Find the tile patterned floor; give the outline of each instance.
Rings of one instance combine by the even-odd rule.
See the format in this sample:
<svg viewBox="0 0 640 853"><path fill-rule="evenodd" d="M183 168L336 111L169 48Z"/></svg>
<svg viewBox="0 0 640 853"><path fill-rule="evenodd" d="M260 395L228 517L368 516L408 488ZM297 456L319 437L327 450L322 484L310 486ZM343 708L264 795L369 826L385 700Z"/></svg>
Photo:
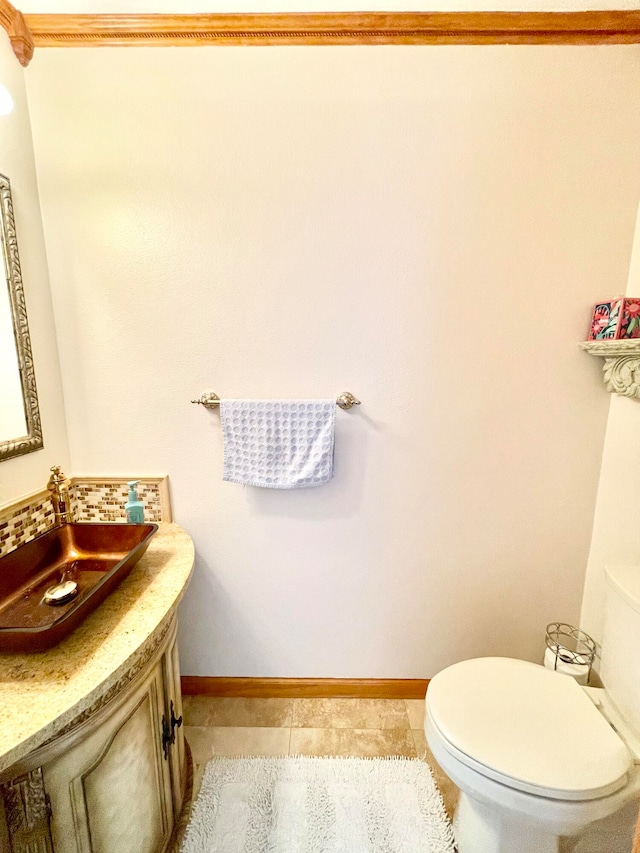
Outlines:
<svg viewBox="0 0 640 853"><path fill-rule="evenodd" d="M423 729L424 700L330 699L271 699L194 697L184 696L185 733L192 751L195 765L194 782L194 797L199 788L205 763L213 756L264 755L268 756L289 755L376 757L399 756L424 759L430 765L443 797L448 813L452 815L458 796L458 790L439 768L428 749Z"/></svg>

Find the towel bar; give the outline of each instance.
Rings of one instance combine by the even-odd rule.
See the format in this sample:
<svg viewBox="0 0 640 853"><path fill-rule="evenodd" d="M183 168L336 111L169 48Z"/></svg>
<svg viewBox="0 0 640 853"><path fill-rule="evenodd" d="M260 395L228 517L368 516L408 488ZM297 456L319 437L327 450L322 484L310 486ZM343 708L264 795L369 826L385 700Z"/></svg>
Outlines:
<svg viewBox="0 0 640 853"><path fill-rule="evenodd" d="M191 403L203 405L206 408L211 409L220 406L220 399L218 395L213 392L204 392L198 400L191 400ZM349 392L343 392L336 398L336 405L345 410L352 408L352 406L362 404L354 395Z"/></svg>

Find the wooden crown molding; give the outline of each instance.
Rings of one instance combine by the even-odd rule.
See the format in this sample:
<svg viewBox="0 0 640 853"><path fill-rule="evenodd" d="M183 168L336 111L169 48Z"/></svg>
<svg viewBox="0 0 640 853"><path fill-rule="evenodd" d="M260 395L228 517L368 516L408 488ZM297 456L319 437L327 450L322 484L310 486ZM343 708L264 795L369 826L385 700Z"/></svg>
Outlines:
<svg viewBox="0 0 640 853"><path fill-rule="evenodd" d="M8 0L0 0L0 25L4 28L7 33L14 52L20 63L24 68L28 65L33 55L34 49L34 42L24 17L22 13L15 8Z"/></svg>
<svg viewBox="0 0 640 853"><path fill-rule="evenodd" d="M640 43L640 10L565 12L536 12L364 13L183 14L116 15L96 14L34 14L25 16L7 0L0 0L0 23L7 32L15 54L25 68L33 57L34 47L107 46L292 45L405 44L623 44Z"/></svg>
<svg viewBox="0 0 640 853"><path fill-rule="evenodd" d="M37 47L133 46L266 45L406 44L612 44L640 42L640 11L536 12L369 13L177 14L115 14L30 14L25 18Z"/></svg>

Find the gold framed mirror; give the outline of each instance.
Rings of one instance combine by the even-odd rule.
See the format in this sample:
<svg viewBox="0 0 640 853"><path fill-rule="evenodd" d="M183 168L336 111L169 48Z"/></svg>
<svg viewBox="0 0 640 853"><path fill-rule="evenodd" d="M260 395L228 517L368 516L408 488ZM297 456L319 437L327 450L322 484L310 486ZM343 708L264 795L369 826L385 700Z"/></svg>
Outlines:
<svg viewBox="0 0 640 853"><path fill-rule="evenodd" d="M0 286L0 461L31 452L43 447L42 432L23 284L19 256L10 182L8 178L0 174L0 238L7 287Z"/></svg>

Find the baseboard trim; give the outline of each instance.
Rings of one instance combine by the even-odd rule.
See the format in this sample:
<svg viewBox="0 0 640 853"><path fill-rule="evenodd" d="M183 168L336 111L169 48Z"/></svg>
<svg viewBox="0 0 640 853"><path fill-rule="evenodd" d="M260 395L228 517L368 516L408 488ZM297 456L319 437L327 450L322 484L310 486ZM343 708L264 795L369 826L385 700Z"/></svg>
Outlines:
<svg viewBox="0 0 640 853"><path fill-rule="evenodd" d="M383 699L424 699L428 684L428 679L358 679L320 678L316 679L302 678L261 678L182 676L181 685L183 695L198 695L218 697L295 698L360 698Z"/></svg>

